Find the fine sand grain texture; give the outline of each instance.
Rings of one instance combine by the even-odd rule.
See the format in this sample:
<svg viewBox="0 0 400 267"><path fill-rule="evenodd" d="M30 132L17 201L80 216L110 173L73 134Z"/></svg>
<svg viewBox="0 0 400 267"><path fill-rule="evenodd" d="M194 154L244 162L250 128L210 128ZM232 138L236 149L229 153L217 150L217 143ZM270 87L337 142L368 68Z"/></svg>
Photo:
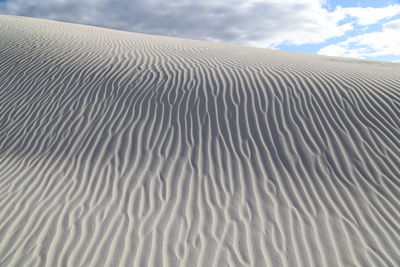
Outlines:
<svg viewBox="0 0 400 267"><path fill-rule="evenodd" d="M75 267L98 266L202 266L287 266L400 266L400 64L324 57L132 33L22 17L0 16L0 266Z"/></svg>

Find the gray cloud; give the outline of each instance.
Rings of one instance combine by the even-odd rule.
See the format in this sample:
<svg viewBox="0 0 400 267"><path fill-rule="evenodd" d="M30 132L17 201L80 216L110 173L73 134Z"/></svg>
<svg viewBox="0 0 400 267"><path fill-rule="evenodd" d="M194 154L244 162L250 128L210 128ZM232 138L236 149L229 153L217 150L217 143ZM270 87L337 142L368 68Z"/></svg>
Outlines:
<svg viewBox="0 0 400 267"><path fill-rule="evenodd" d="M193 0L172 0L168 1L156 0L33 0L8 0L4 3L0 3L0 12L10 14L53 19L70 22L86 24L137 32L197 39L210 40L265 47L271 47L285 42L294 44L315 43L320 43L331 37L340 36L352 29L352 24L338 25L344 15L331 12L324 8L325 0L246 0L242 1L234 0L205 0L201 1Z"/></svg>
<svg viewBox="0 0 400 267"><path fill-rule="evenodd" d="M400 30L400 19L392 21L391 21L383 25L383 28L386 30Z"/></svg>

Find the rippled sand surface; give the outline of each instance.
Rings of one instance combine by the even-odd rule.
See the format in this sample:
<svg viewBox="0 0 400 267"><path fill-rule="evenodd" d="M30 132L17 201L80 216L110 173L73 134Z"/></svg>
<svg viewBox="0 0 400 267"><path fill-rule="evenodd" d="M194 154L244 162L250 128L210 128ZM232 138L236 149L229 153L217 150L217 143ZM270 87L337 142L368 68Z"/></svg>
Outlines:
<svg viewBox="0 0 400 267"><path fill-rule="evenodd" d="M400 64L334 58L138 34L23 17L0 16L0 266L111 266L217 266L400 266Z"/></svg>

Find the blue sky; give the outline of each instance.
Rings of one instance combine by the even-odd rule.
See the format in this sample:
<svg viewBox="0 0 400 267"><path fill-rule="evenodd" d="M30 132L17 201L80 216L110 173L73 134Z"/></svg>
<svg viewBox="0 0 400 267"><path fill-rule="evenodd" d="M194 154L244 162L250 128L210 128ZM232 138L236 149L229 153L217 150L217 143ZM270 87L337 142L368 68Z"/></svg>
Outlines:
<svg viewBox="0 0 400 267"><path fill-rule="evenodd" d="M387 61L400 61L400 0L363 1L353 0L340 1L336 0L173 0L8 0L0 0L0 14L7 14L43 18L97 26L136 32L221 42L306 53Z"/></svg>
<svg viewBox="0 0 400 267"><path fill-rule="evenodd" d="M353 29L347 32L343 35L328 39L323 42L315 44L291 45L293 44L281 44L276 47L277 49L298 52L316 54L316 53L337 56L342 56L387 61L400 61L400 39L396 38L397 46L399 49L397 53L393 53L390 51L385 52L385 48L378 52L369 46L374 45L360 45L359 43L364 39L359 37L361 36L368 37L368 34L373 34L384 37L383 30L385 24L395 21L400 20L400 10L397 15L384 17L376 22L366 25L361 25L355 24ZM334 12L339 6L343 8L359 8L366 9L371 8L380 9L389 7L399 5L400 1L383 1L385 0L375 1L368 0L360 1L355 0L344 1L330 0L332 1L327 1L326 6L330 12ZM330 46L337 46L345 48L348 51L353 51L353 55L348 55L351 53L341 52L343 53L337 52L326 53L318 51ZM365 48L371 53L355 53L361 48ZM341 21L343 23L355 21L350 17ZM346 42L352 38L357 38L358 42ZM400 36L400 31L392 33L396 35ZM396 44L387 44L390 45L396 45Z"/></svg>

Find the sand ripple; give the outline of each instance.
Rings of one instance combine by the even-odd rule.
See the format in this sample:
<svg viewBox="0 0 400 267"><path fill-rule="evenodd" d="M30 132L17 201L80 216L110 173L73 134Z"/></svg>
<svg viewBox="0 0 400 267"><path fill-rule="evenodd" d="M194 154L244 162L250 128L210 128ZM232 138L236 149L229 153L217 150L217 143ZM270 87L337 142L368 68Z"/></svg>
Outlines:
<svg viewBox="0 0 400 267"><path fill-rule="evenodd" d="M323 57L129 33L84 26L18 17L0 15L0 266L288 266L400 266L400 64L395 64Z"/></svg>

